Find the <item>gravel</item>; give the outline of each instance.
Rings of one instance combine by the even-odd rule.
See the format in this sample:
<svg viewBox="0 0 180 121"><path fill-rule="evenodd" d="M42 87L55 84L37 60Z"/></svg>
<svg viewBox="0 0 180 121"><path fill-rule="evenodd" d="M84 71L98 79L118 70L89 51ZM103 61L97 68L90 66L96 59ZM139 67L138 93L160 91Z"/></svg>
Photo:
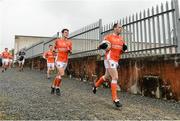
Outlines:
<svg viewBox="0 0 180 121"><path fill-rule="evenodd" d="M173 120L180 119L180 102L168 101L163 100L144 97L138 95L134 95L123 92L118 93L122 103L123 107L120 109L115 108L112 103L111 98L111 94L110 89L104 88L99 88L96 95L92 94L91 85L87 82L83 82L78 80L65 78L62 80L61 96L51 95L50 92L50 87L52 82L52 78L51 80L46 79L46 75L40 71L34 70L25 69L24 72L18 72L18 69L14 68L4 73L0 73L0 120L4 120L8 119L13 120L57 120L55 119L68 120L70 119L75 120L107 120L111 119L114 120L139 119L146 120L150 119L155 120Z"/></svg>

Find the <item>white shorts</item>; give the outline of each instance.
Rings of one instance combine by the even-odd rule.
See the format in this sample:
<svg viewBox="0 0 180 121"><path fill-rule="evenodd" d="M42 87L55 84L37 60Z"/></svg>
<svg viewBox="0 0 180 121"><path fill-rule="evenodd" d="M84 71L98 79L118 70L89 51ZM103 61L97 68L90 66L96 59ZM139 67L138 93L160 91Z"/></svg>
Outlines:
<svg viewBox="0 0 180 121"><path fill-rule="evenodd" d="M47 68L50 69L54 70L54 63L47 63Z"/></svg>
<svg viewBox="0 0 180 121"><path fill-rule="evenodd" d="M65 70L67 66L67 63L58 61L56 62L56 66L59 70L59 68L63 68Z"/></svg>
<svg viewBox="0 0 180 121"><path fill-rule="evenodd" d="M4 65L8 65L9 63L9 59L2 59L2 64Z"/></svg>
<svg viewBox="0 0 180 121"><path fill-rule="evenodd" d="M117 69L118 65L119 65L118 62L116 62L112 60L104 60L104 64L105 68L113 68Z"/></svg>
<svg viewBox="0 0 180 121"><path fill-rule="evenodd" d="M21 60L23 61L18 61L19 64L23 64L24 66L25 59Z"/></svg>
<svg viewBox="0 0 180 121"><path fill-rule="evenodd" d="M11 59L9 59L9 62L12 63L14 61Z"/></svg>

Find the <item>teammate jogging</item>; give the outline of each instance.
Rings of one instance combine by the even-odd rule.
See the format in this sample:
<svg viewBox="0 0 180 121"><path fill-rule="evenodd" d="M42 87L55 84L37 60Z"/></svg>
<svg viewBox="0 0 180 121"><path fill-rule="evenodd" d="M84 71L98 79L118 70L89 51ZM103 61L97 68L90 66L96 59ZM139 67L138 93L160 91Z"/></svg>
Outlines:
<svg viewBox="0 0 180 121"><path fill-rule="evenodd" d="M55 41L55 47L54 47L56 52L57 52L56 62L56 66L58 70L58 73L53 82L51 89L51 94L54 94L56 91L56 95L60 96L60 87L61 85L62 77L64 74L65 70L67 66L68 60L68 54L71 53L72 49L72 42L68 39L69 31L68 29L64 29L60 32L62 32L62 38L60 38L56 40Z"/></svg>
<svg viewBox="0 0 180 121"><path fill-rule="evenodd" d="M19 67L19 71L23 71L23 67L25 62L25 56L26 54L24 50L25 49L21 50L18 54L18 59Z"/></svg>
<svg viewBox="0 0 180 121"><path fill-rule="evenodd" d="M49 45L49 50L48 51L44 53L43 58L45 58L47 61L47 78L50 79L50 72L54 70L55 54L53 51L53 46L51 45Z"/></svg>
<svg viewBox="0 0 180 121"><path fill-rule="evenodd" d="M104 75L94 84L93 91L94 95L96 93L97 89L101 84L109 79L110 76L111 78L111 86L112 100L116 107L122 107L122 104L121 104L117 95L117 87L118 73L117 69L118 65L118 62L120 58L122 53L127 50L127 46L126 46L122 37L121 35L120 37L121 30L122 32L122 27L118 24L114 24L113 29L113 33L106 36L105 37L102 43L100 44L99 49L103 49L106 50L105 56L104 65L106 69L105 75ZM111 45L110 48L109 45L110 45ZM108 46L109 48L108 50Z"/></svg>
<svg viewBox="0 0 180 121"><path fill-rule="evenodd" d="M2 65L3 69L2 72L6 71L9 65L9 59L10 53L8 52L8 48L5 48L5 49L4 53L3 51L1 55L2 59Z"/></svg>
<svg viewBox="0 0 180 121"><path fill-rule="evenodd" d="M13 55L11 53L9 56L9 68L12 68L13 64Z"/></svg>

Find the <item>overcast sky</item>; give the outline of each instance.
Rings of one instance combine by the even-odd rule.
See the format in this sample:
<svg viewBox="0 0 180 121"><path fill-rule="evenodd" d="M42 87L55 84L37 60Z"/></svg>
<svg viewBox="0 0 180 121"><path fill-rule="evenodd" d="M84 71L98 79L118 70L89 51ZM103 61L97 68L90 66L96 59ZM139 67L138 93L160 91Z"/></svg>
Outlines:
<svg viewBox="0 0 180 121"><path fill-rule="evenodd" d="M69 28L71 32L84 26L92 23L96 21L101 17L103 21L103 24L110 23L121 18L131 15L136 12L146 9L161 3L161 2L165 3L165 0L0 0L0 53L6 46L10 49L14 48L14 35L23 35L46 36L51 36L63 28Z"/></svg>

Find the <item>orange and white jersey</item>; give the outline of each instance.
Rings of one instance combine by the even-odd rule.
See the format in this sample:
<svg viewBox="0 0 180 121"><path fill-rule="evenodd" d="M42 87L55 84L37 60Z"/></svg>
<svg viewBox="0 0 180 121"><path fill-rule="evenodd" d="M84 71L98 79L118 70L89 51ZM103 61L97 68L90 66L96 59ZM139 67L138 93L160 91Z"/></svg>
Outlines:
<svg viewBox="0 0 180 121"><path fill-rule="evenodd" d="M55 48L58 52L57 56L57 60L55 61L59 62L63 62L67 63L68 61L68 55L70 51L71 53L72 49L72 44L71 40L67 40L69 39L65 40L61 38L59 40L58 38L55 42Z"/></svg>
<svg viewBox="0 0 180 121"><path fill-rule="evenodd" d="M122 36L119 36L114 34L110 34L106 36L105 36L104 40L109 41L111 43L111 47L107 52L106 50L105 56L105 60L112 60L116 62L118 62L120 58L122 53L123 53L123 49L122 51L123 47L124 41Z"/></svg>
<svg viewBox="0 0 180 121"><path fill-rule="evenodd" d="M45 52L43 56L44 56L44 57L47 61L47 63L54 63L55 57L55 56L54 52L49 50L50 51Z"/></svg>
<svg viewBox="0 0 180 121"><path fill-rule="evenodd" d="M1 57L4 59L9 59L9 58L11 54L8 52L4 51L3 53L2 51Z"/></svg>

